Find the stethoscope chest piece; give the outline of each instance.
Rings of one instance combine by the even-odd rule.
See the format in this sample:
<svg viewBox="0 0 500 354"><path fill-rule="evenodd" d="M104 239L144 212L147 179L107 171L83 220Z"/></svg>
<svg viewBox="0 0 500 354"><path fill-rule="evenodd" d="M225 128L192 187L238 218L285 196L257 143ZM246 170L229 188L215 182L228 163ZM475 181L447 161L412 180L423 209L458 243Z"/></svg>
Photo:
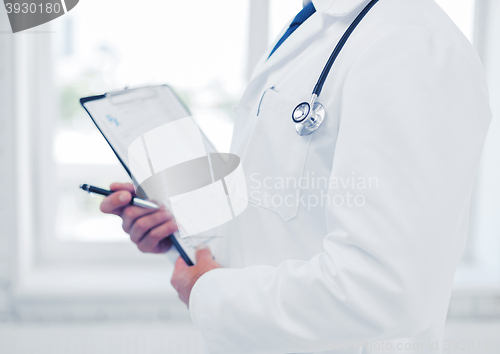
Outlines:
<svg viewBox="0 0 500 354"><path fill-rule="evenodd" d="M303 102L296 106L292 113L292 119L295 124L296 133L300 136L305 136L309 135L317 130L321 125L324 120L326 113L324 106L320 103L315 101L317 96L313 94L311 102Z"/></svg>

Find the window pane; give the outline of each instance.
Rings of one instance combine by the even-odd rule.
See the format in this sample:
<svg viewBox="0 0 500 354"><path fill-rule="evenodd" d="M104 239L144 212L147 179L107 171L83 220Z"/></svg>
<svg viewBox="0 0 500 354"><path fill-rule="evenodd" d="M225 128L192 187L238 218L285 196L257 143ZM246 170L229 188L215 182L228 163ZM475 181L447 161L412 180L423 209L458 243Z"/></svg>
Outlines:
<svg viewBox="0 0 500 354"><path fill-rule="evenodd" d="M220 150L228 151L232 132L232 107L237 104L245 86L244 70L246 45L247 1L221 0L215 2L198 0L170 1L144 0L140 2L103 0L85 0L68 14L54 21L54 55L55 59L54 72L58 95L59 109L54 129L53 155L56 166L55 179L60 191L55 223L57 238L75 241L125 241L129 238L122 232L118 218L101 214L98 207L100 197L90 198L76 187L83 182L106 187L113 181L128 181L127 177L111 150L79 104L79 98L132 86L167 83L173 86L198 119L202 127ZM219 128L210 130L215 125Z"/></svg>

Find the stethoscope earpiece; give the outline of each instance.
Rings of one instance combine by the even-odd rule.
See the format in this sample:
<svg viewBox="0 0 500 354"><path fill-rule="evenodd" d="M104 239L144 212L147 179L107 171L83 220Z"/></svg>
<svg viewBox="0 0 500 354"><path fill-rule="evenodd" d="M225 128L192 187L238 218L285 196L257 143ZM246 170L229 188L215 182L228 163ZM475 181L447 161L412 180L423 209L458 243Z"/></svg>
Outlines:
<svg viewBox="0 0 500 354"><path fill-rule="evenodd" d="M326 112L323 105L316 101L317 96L313 93L310 103L306 102L303 102L296 106L292 114L292 119L296 126L296 131L299 136L305 136L310 134L316 131L320 126L324 120Z"/></svg>

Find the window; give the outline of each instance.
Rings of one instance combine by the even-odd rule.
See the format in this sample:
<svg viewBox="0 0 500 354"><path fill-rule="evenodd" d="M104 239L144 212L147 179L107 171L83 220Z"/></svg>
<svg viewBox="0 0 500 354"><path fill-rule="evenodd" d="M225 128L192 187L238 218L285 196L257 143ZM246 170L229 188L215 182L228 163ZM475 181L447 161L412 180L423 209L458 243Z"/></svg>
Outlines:
<svg viewBox="0 0 500 354"><path fill-rule="evenodd" d="M128 236L121 229L121 221L115 217L102 214L99 210L100 197L91 198L77 188L83 182L105 187L114 181L128 181L129 179L102 137L79 104L80 97L136 86L168 83L174 88L198 118L205 131L222 152L229 150L232 127L232 109L242 93L246 83L244 73L247 26L247 2L226 0L215 3L198 0L175 2L144 1L140 3L124 2L117 9L115 2L88 0L79 4L73 11L53 22L52 54L55 59L53 71L55 88L53 99L55 103L52 140L46 142L52 145L52 170L44 169L43 173L51 175L46 179L54 182L52 198L48 200L42 219L49 220L42 236L43 255L52 260L67 260L63 255L69 248L71 257L86 258L85 249L92 253L93 260L102 254L104 260L109 260L109 251L116 256L123 250L123 259L137 258L132 254ZM108 17L111 12L117 14L112 20ZM215 120L217 129L211 129Z"/></svg>
<svg viewBox="0 0 500 354"><path fill-rule="evenodd" d="M498 163L500 159L500 129L499 124L500 108L497 97L500 93L500 83L498 74L500 59L499 55L500 51L498 39L500 28L496 17L500 10L500 5L499 1L476 0L476 5L474 43L483 62L489 87L490 101L493 117L483 151L480 167L477 176L471 216L467 246L468 251L464 258L456 278L457 289L481 289L483 295L498 294L500 283L500 224L498 216L500 212L500 187L498 183L500 176L500 171ZM489 307L485 306L481 311L489 311ZM467 295L467 290L462 294Z"/></svg>
<svg viewBox="0 0 500 354"><path fill-rule="evenodd" d="M221 151L228 150L232 128L231 113L246 85L245 69L247 50L248 3L244 1L221 0L215 3L198 0L175 2L160 2L152 0L119 3L108 1L86 0L69 13L26 34L15 35L15 52L16 122L19 133L18 196L24 201L19 206L18 214L23 216L19 223L19 279L15 291L24 298L26 306L35 306L52 318L50 309L40 305L40 296L85 296L98 293L113 299L129 299L123 304L142 303L145 295L153 313L173 311L171 305L165 306L166 293L172 296L172 306L180 306L168 280L173 263L165 257L141 254L122 231L119 218L101 214L99 210L100 197L91 198L77 188L83 182L105 187L115 180L129 180L112 153L78 102L80 97L121 89L125 87L168 83L174 87L196 116L207 134ZM74 307L69 303L62 311L72 312ZM216 120L217 130L210 130ZM103 304L92 304L93 309Z"/></svg>

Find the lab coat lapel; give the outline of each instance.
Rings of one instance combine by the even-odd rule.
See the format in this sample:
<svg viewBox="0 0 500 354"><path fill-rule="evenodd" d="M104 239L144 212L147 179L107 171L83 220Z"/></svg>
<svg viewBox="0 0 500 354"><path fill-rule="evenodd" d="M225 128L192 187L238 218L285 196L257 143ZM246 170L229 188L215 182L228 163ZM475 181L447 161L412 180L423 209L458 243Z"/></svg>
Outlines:
<svg viewBox="0 0 500 354"><path fill-rule="evenodd" d="M277 42L285 32L291 21L286 25L284 29L262 57L257 65L252 78L253 79L267 72L292 54L299 47L324 28L324 16L342 17L347 15L363 3L368 3L369 0L312 0L317 11L307 20L286 40L283 43L269 59L269 55Z"/></svg>
<svg viewBox="0 0 500 354"><path fill-rule="evenodd" d="M289 57L293 51L323 29L323 14L316 12L296 29L281 45L273 54L270 58L269 55L279 39L283 35L284 31L268 49L258 65L253 75L252 79L255 79L256 77L265 73L270 69L274 67L283 60Z"/></svg>

